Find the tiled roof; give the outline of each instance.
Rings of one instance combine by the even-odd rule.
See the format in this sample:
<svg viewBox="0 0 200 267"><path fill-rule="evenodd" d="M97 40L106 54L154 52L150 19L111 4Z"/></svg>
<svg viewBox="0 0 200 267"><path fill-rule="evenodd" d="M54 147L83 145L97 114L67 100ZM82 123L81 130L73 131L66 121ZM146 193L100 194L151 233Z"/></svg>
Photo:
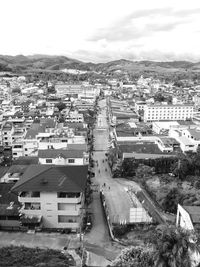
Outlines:
<svg viewBox="0 0 200 267"><path fill-rule="evenodd" d="M13 165L25 165L38 164L39 159L37 158L39 157L33 157L29 156L31 157L26 156L28 157L24 156L20 156L20 157L16 159L13 163Z"/></svg>
<svg viewBox="0 0 200 267"><path fill-rule="evenodd" d="M86 151L87 149L87 144L81 144L71 143L73 144L68 144L68 149L71 150L82 150Z"/></svg>
<svg viewBox="0 0 200 267"><path fill-rule="evenodd" d="M7 172L8 173L24 173L26 169L28 166L29 165L12 165Z"/></svg>
<svg viewBox="0 0 200 267"><path fill-rule="evenodd" d="M0 166L0 178L2 178L7 172L9 168L10 167L5 166L7 167L4 166Z"/></svg>
<svg viewBox="0 0 200 267"><path fill-rule="evenodd" d="M46 165L30 165L25 172L19 181L13 186L12 191L18 191L16 192L25 191L30 191L60 192L64 191L65 192L81 192L85 190L86 183L88 170L88 165L80 166L60 166L50 165L52 166Z"/></svg>
<svg viewBox="0 0 200 267"><path fill-rule="evenodd" d="M58 149L46 149L44 150L38 150L38 157L41 158L56 158L60 156L60 157L65 158L82 158L83 156L84 150L74 150Z"/></svg>

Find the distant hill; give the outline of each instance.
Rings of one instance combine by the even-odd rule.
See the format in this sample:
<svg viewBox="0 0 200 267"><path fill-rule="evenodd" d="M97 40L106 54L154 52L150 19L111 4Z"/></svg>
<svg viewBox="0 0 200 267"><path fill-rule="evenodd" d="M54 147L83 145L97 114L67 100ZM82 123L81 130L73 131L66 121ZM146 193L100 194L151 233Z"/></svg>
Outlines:
<svg viewBox="0 0 200 267"><path fill-rule="evenodd" d="M9 71L7 70L16 71L21 71L25 70L29 71L34 70L46 70L59 71L63 69L75 69L87 71L91 71L107 73L118 72L130 72L146 70L146 71L161 72L186 71L200 71L200 62L196 63L185 61L158 62L154 61L132 61L123 59L112 61L105 63L97 63L97 64L89 62L88 63L84 62L64 56L37 55L28 56L20 55L14 56L4 55L0 55L0 71Z"/></svg>

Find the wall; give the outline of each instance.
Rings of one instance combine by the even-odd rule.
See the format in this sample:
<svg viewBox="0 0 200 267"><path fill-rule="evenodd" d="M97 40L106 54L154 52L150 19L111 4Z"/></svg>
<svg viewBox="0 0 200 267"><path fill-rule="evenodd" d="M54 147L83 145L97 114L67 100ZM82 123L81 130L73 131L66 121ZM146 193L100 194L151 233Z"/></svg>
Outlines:
<svg viewBox="0 0 200 267"><path fill-rule="evenodd" d="M22 197L18 200L24 203L25 202L40 202L41 204L41 209L39 210L26 210L22 209L20 213L24 213L27 215L38 215L36 216L42 215L42 219L43 227L46 228L67 228L76 229L80 227L80 221L81 215L83 210L81 208L83 204L83 200L82 202L83 197L75 198L57 198L57 193L51 192L41 192L40 194L40 198L24 198ZM77 222L71 223L59 223L58 220L58 215L63 215L72 216L77 218ZM65 210L58 210L58 203L65 203ZM81 200L81 204L77 204L80 202Z"/></svg>
<svg viewBox="0 0 200 267"><path fill-rule="evenodd" d="M83 165L84 163L83 158L77 158L73 159L76 161L74 163L70 163L69 164L68 159L60 158L52 158L52 163L46 163L46 158L39 158L39 163L42 164L48 164L63 165Z"/></svg>

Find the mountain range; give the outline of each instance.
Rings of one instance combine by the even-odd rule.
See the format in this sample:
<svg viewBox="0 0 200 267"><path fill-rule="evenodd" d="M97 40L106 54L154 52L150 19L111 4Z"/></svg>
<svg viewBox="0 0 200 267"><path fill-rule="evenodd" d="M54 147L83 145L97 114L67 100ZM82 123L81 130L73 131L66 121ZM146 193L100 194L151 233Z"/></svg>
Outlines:
<svg viewBox="0 0 200 267"><path fill-rule="evenodd" d="M190 71L200 71L200 62L194 63L186 61L171 61L167 62L147 61L132 61L123 59L112 61L105 63L98 63L84 62L64 56L33 55L29 56L20 55L14 56L4 55L0 55L0 71L7 71L5 70L14 71L21 71L25 70L27 71L38 70L55 71L59 71L65 69L75 69L85 71L106 72L104 73L115 72L127 72L140 71L144 70L161 72Z"/></svg>

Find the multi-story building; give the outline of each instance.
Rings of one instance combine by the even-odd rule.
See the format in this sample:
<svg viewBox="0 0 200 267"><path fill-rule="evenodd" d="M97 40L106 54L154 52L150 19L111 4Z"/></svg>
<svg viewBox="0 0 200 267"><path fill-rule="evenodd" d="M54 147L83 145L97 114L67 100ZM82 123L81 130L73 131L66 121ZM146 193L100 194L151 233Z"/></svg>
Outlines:
<svg viewBox="0 0 200 267"><path fill-rule="evenodd" d="M65 122L69 122L72 123L77 122L75 123L80 123L84 121L84 118L82 113L79 113L76 111L71 112L73 111L69 112L67 112L69 113L65 115Z"/></svg>
<svg viewBox="0 0 200 267"><path fill-rule="evenodd" d="M12 144L12 136L14 132L14 127L12 123L7 122L6 121L2 127L2 144L6 146L11 146Z"/></svg>
<svg viewBox="0 0 200 267"><path fill-rule="evenodd" d="M85 192L87 180L88 167L87 165L81 166L64 166L32 165L28 167L20 179L12 188L12 192L18 193L19 198L18 199L22 206L20 212L22 224L28 226L39 226L43 228L64 229L78 230L81 226L84 212L83 205L84 207Z"/></svg>
<svg viewBox="0 0 200 267"><path fill-rule="evenodd" d="M43 137L42 134L45 136L49 136L50 133L53 132L56 125L56 121L52 119L40 119L40 122L36 123L33 123L30 128L27 132L23 142L24 152L24 156L37 156L38 152L39 142L42 138ZM41 133L41 137L40 135Z"/></svg>
<svg viewBox="0 0 200 267"><path fill-rule="evenodd" d="M148 104L144 101L137 101L135 104L135 111L141 111L142 110L143 111L145 106Z"/></svg>
<svg viewBox="0 0 200 267"><path fill-rule="evenodd" d="M81 100L77 100L76 102L75 100L74 106L79 112L83 112L89 110L89 109L93 110L94 108L94 103L86 101Z"/></svg>
<svg viewBox="0 0 200 267"><path fill-rule="evenodd" d="M144 107L144 121L147 122L163 120L182 120L191 119L193 118L194 108L193 104L179 104L175 105L169 104L155 104L153 105L149 104Z"/></svg>

